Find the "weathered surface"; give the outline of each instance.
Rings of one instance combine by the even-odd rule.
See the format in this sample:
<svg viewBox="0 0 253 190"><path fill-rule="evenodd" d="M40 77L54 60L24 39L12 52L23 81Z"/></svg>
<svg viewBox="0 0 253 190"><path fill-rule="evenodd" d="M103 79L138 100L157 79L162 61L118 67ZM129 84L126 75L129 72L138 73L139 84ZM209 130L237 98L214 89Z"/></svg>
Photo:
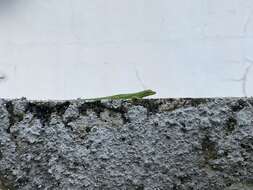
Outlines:
<svg viewBox="0 0 253 190"><path fill-rule="evenodd" d="M11 100L0 100L0 189L19 189L23 190L38 189L70 189L140 190L197 189L201 190L238 189L253 189L253 99L239 98L226 98L222 99L174 99L152 100L87 102L83 100L56 102L30 102L25 99Z"/></svg>

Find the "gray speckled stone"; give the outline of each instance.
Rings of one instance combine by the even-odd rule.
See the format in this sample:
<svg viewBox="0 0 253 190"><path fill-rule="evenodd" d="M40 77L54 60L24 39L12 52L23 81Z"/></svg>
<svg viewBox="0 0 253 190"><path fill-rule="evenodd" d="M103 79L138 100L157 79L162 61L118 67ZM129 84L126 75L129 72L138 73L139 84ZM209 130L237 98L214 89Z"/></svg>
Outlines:
<svg viewBox="0 0 253 190"><path fill-rule="evenodd" d="M192 189L207 190L215 190L224 189L228 190L243 189L248 190L253 188L253 99L249 98L183 99L157 99L126 101L101 101L87 102L83 100L38 102L23 99L13 100L0 100L0 190L15 189L25 190L36 189L77 190L85 189L90 190L94 189L109 190L188 190Z"/></svg>

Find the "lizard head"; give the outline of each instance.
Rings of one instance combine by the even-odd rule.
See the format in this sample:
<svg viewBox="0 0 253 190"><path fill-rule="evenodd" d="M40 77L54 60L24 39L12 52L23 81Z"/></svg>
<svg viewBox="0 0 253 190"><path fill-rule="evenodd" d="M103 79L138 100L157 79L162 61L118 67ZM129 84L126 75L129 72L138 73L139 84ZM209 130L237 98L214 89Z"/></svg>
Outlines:
<svg viewBox="0 0 253 190"><path fill-rule="evenodd" d="M150 96L156 94L156 92L150 89L146 89L148 90L144 90L142 94L145 96Z"/></svg>

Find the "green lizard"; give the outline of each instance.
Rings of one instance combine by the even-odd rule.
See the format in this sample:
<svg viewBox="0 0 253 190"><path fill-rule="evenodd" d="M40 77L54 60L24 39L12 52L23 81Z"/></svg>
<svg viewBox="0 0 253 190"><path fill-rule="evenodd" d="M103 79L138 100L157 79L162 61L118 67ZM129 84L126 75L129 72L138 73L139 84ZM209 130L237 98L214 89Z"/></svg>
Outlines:
<svg viewBox="0 0 253 190"><path fill-rule="evenodd" d="M121 100L136 99L142 99L142 98L156 94L156 92L152 90L148 89L149 90L146 90L134 93L123 94L119 94L110 96L94 98L86 99L84 100L108 100L106 99L111 100L118 100L123 99Z"/></svg>

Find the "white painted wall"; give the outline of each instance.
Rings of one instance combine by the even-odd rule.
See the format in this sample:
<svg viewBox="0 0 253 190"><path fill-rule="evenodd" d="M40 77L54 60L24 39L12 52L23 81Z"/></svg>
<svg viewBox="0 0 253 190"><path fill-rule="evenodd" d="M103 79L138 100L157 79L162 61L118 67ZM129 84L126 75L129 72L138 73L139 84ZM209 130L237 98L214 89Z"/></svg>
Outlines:
<svg viewBox="0 0 253 190"><path fill-rule="evenodd" d="M244 84L248 96L253 95L253 66L251 70L253 62L253 0L109 0L0 0L0 97L11 98L25 96L31 99L71 99L81 97L90 97L137 91L147 88L152 88L158 92L157 97L186 97L243 96L242 88ZM245 75L248 80L234 81L241 78ZM7 78L1 79L2 74Z"/></svg>

